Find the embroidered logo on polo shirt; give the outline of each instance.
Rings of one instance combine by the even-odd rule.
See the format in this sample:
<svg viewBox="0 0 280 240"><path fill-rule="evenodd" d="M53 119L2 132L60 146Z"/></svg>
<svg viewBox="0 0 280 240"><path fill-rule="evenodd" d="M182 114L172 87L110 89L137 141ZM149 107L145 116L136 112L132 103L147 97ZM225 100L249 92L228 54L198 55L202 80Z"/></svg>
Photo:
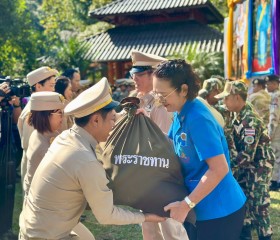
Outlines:
<svg viewBox="0 0 280 240"><path fill-rule="evenodd" d="M186 141L187 137L187 134L183 132L182 132L180 136L183 141Z"/></svg>

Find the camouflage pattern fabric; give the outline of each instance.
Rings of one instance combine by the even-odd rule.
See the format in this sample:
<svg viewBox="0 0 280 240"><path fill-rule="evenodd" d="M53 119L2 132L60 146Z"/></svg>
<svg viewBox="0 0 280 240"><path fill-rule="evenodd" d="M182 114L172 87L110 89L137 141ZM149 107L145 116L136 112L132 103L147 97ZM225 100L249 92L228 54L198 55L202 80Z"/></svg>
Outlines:
<svg viewBox="0 0 280 240"><path fill-rule="evenodd" d="M220 99L222 99L232 94L232 95L236 94L247 94L248 88L246 84L242 81L241 80L237 81L227 81L225 84L224 91L219 94L215 96L215 98Z"/></svg>
<svg viewBox="0 0 280 240"><path fill-rule="evenodd" d="M270 105L271 97L268 92L263 89L255 93L253 93L247 98L247 102L248 101L253 105L259 116L263 121L266 126L268 126L269 121L270 109Z"/></svg>
<svg viewBox="0 0 280 240"><path fill-rule="evenodd" d="M270 203L269 188L269 183L271 179L273 165L275 160L275 156L271 147L269 138L266 132L266 128L261 120L254 111L250 104L246 103L245 107L239 113L235 114L232 124L233 128L231 128L232 134L227 135L232 137L230 143L234 144L236 155L235 157L233 151L231 151L231 165L234 175L242 188L247 198L246 207L246 214L244 222L244 227L250 226L256 228L259 236L270 236L272 233L272 228L270 223L269 208Z"/></svg>
<svg viewBox="0 0 280 240"><path fill-rule="evenodd" d="M224 132L227 142L230 155L230 159L237 156L237 152L234 141L232 136L233 132L233 124L232 126L233 113L229 111L228 110L224 104L220 101L219 102L219 103L215 105L214 106L218 112L220 112L224 119L225 123L224 128Z"/></svg>
<svg viewBox="0 0 280 240"><path fill-rule="evenodd" d="M276 160L274 166L272 178L273 182L274 181L280 182L280 91L278 90L277 90L273 92L272 91L271 95L270 114L268 132L269 130L269 135L271 139L273 149L276 156Z"/></svg>
<svg viewBox="0 0 280 240"><path fill-rule="evenodd" d="M217 78L212 78L205 80L203 83L202 89L200 90L198 94L201 98L205 98L211 91L215 89L219 90L219 92L223 91L224 84L222 83L224 82Z"/></svg>

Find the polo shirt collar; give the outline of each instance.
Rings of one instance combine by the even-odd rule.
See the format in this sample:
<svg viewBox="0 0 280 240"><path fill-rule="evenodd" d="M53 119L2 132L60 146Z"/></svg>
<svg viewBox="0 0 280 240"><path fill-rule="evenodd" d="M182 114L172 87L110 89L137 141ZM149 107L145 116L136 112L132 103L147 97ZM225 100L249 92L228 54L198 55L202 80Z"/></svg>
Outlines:
<svg viewBox="0 0 280 240"><path fill-rule="evenodd" d="M183 106L181 112L177 115L179 116L177 116L181 124L184 122L185 118L186 117L189 110L193 105L194 101L198 101L195 99L193 100L187 100Z"/></svg>

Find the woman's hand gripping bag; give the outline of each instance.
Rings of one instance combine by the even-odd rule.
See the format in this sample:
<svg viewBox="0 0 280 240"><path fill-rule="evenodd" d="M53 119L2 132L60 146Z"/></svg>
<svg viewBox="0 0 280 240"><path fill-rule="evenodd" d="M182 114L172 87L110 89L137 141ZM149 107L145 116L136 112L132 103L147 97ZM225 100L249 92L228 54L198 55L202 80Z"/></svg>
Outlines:
<svg viewBox="0 0 280 240"><path fill-rule="evenodd" d="M127 205L137 209L141 209L144 212L157 214L161 216L169 217L169 212L165 212L163 208L168 204L175 201L181 201L188 193L185 187L180 163L174 151L171 143L158 126L150 119L142 114L134 114L138 106L134 99L140 100L136 98L127 98L135 102L131 103L125 105L126 114L119 120L107 141L104 148L102 160L105 169L110 180L109 186L112 190L114 195L114 204L119 205ZM195 220L195 215L193 210L188 214L187 221L194 224Z"/></svg>

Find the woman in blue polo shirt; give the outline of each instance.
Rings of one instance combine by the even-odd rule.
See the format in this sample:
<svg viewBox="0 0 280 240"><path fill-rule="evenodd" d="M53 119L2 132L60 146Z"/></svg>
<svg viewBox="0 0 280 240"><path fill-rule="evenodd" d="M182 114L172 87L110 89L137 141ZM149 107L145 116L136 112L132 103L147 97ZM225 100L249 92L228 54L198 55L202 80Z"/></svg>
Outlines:
<svg viewBox="0 0 280 240"><path fill-rule="evenodd" d="M174 112L174 120L168 135L172 139L176 153L181 161L185 178L185 184L191 194L181 201L171 203L165 207L165 211L170 211L170 216L179 222L183 222L191 208L194 208L197 215L197 239L202 240L238 240L242 228L244 216L244 206L246 198L240 187L234 178L230 169L228 148L222 127L217 122L206 106L196 98L199 88L199 80L196 74L192 70L191 66L183 60L170 60L162 63L157 67L153 75L154 83L154 90L157 97L169 112Z"/></svg>

